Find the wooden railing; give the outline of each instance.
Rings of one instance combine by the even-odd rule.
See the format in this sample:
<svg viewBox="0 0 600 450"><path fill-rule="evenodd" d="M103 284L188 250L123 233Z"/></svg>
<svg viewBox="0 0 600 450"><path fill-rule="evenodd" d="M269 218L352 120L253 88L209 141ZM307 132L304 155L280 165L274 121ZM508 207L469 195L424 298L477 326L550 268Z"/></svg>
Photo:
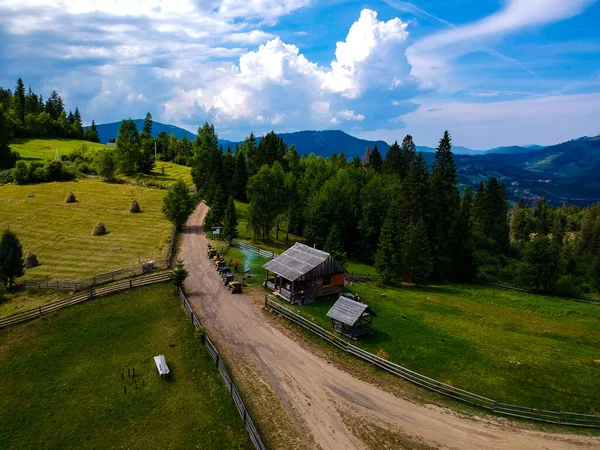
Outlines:
<svg viewBox="0 0 600 450"><path fill-rule="evenodd" d="M231 246L255 253L262 257L269 259L272 259L279 254L273 252L264 250L241 242L232 242Z"/></svg>
<svg viewBox="0 0 600 450"><path fill-rule="evenodd" d="M215 362L218 370L222 378L230 393L234 403L239 413L243 420L244 426L254 447L258 450L267 450L254 424L249 412L244 403L240 394L236 387L223 362L221 357L216 348L208 336L204 333L201 338L203 344ZM179 288L179 298L182 305L189 315L193 325L196 330L201 329L201 324L192 309L183 291Z"/></svg>
<svg viewBox="0 0 600 450"><path fill-rule="evenodd" d="M159 272L147 276L120 282L115 284L107 285L93 288L87 291L81 292L65 299L54 302L32 309L14 314L6 317L0 318L0 329L10 326L36 319L61 309L81 303L97 297L152 284L165 282L170 279L171 272Z"/></svg>
<svg viewBox="0 0 600 450"><path fill-rule="evenodd" d="M581 427L600 428L600 415L593 415L559 411L551 411L502 403L497 401L456 387L431 378L377 356L349 343L307 319L265 296L265 307L279 314L313 333L347 353L355 356L399 377L430 390L466 403L483 408L493 413L536 421L564 425Z"/></svg>

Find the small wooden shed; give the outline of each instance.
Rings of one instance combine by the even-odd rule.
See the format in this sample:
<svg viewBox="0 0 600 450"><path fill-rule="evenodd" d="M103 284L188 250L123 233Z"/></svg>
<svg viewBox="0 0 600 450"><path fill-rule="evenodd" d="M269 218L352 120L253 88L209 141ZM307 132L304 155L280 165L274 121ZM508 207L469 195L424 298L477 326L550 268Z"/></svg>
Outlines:
<svg viewBox="0 0 600 450"><path fill-rule="evenodd" d="M308 303L319 297L337 294L342 291L344 284L344 267L328 253L297 242L295 245L262 266L267 270L265 286L276 294L294 303ZM271 272L274 276L270 277Z"/></svg>
<svg viewBox="0 0 600 450"><path fill-rule="evenodd" d="M336 302L326 315L332 319L333 329L348 337L355 339L360 336L371 332L372 319L375 315L374 311L366 304L355 301L341 294Z"/></svg>

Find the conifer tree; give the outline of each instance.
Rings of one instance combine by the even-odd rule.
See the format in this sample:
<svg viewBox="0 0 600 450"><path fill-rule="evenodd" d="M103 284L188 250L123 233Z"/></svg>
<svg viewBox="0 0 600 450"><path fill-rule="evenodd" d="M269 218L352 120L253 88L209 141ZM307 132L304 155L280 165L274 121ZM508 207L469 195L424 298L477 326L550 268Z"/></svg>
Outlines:
<svg viewBox="0 0 600 450"><path fill-rule="evenodd" d="M421 219L428 221L426 210L430 204L430 192L429 173L427 169L427 164L422 153L420 151L416 158L409 168L409 171L403 185L403 214L406 219L409 226L414 226Z"/></svg>
<svg viewBox="0 0 600 450"><path fill-rule="evenodd" d="M15 279L24 275L24 264L22 247L18 238L15 233L8 229L3 232L0 242L0 281L11 290L14 285Z"/></svg>
<svg viewBox="0 0 600 450"><path fill-rule="evenodd" d="M223 221L222 236L227 242L231 244L233 240L238 236L238 221L237 214L234 201L232 197L228 197L227 206L225 210Z"/></svg>
<svg viewBox="0 0 600 450"><path fill-rule="evenodd" d="M389 208L382 226L376 253L375 256L375 266L384 284L390 283L392 281L397 280L402 276L403 268L403 256L402 233L400 226L401 220L400 213L397 203Z"/></svg>
<svg viewBox="0 0 600 450"><path fill-rule="evenodd" d="M402 149L400 154L400 158L398 174L403 180L407 176L409 168L414 161L416 157L416 147L413 141L413 137L411 135L407 135L403 140L402 145Z"/></svg>
<svg viewBox="0 0 600 450"><path fill-rule="evenodd" d="M513 240L517 242L521 241L527 238L525 231L526 223L526 210L524 204L523 199L521 198L516 209L514 210L511 221L510 230L510 235Z"/></svg>
<svg viewBox="0 0 600 450"><path fill-rule="evenodd" d="M176 263L176 268L172 271L171 275L171 279L173 282L176 289L183 289L185 280L188 277L189 273L185 268L184 263L180 258Z"/></svg>
<svg viewBox="0 0 600 450"><path fill-rule="evenodd" d="M344 240L341 232L336 223L331 228L331 229L325 241L324 247L324 251L328 253L337 261L341 264L345 264L347 256L344 245Z"/></svg>
<svg viewBox="0 0 600 450"><path fill-rule="evenodd" d="M382 169L383 173L391 175L395 174L401 176L402 170L402 158L400 146L396 140L390 147L386 155L383 165ZM406 172L404 175L406 175L407 171ZM408 166L406 169L408 170Z"/></svg>
<svg viewBox="0 0 600 450"><path fill-rule="evenodd" d="M194 207L194 202L187 186L183 180L179 180L172 184L163 200L163 212L169 221L171 221L178 229L182 226L193 211Z"/></svg>
<svg viewBox="0 0 600 450"><path fill-rule="evenodd" d="M245 202L246 200L246 187L248 180L248 176L245 157L243 151L237 150L235 157L235 163L233 176L232 180L233 194L236 199Z"/></svg>
<svg viewBox="0 0 600 450"><path fill-rule="evenodd" d="M26 99L25 88L22 78L18 78L13 98L15 110L17 118L22 125L25 120L25 107Z"/></svg>
<svg viewBox="0 0 600 450"><path fill-rule="evenodd" d="M367 145L367 147L364 154L362 158L362 163L363 167L367 170L371 168L370 166L371 156L371 150L370 145Z"/></svg>
<svg viewBox="0 0 600 450"><path fill-rule="evenodd" d="M408 241L404 261L405 272L411 276L413 282L417 284L421 284L426 283L433 271L433 259L431 254L431 250L427 234L427 229L423 220L421 220L412 228L408 237Z"/></svg>
<svg viewBox="0 0 600 450"><path fill-rule="evenodd" d="M451 230L460 205L460 196L457 187L458 183L455 165L453 157L451 139L449 133L445 131L436 152L431 179L431 208L432 218L430 225L431 246L434 264L434 273L436 277L443 278L448 272L452 258L452 251L456 250L451 241Z"/></svg>
<svg viewBox="0 0 600 450"><path fill-rule="evenodd" d="M152 137L153 122L153 120L152 116L150 112L148 112L145 117L142 132L145 136Z"/></svg>
<svg viewBox="0 0 600 450"><path fill-rule="evenodd" d="M454 223L451 239L453 250L451 254L452 259L451 263L450 272L451 277L455 281L463 282L472 280L476 274L476 266L474 256L474 244L472 240L472 235L471 212L473 200L471 187L468 187L465 191L462 198L461 205Z"/></svg>
<svg viewBox="0 0 600 450"><path fill-rule="evenodd" d="M375 145L371 153L370 154L369 159L368 166L377 173L381 172L382 168L383 162L380 151L379 150L376 145Z"/></svg>

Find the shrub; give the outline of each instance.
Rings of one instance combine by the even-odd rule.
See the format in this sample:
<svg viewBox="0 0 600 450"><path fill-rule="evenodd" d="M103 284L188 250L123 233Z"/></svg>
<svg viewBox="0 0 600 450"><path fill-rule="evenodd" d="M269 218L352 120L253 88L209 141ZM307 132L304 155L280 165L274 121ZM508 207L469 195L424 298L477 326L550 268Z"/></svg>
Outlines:
<svg viewBox="0 0 600 450"><path fill-rule="evenodd" d="M17 162L13 171L13 178L14 182L20 185L27 184L29 181L29 169L25 161L17 161Z"/></svg>
<svg viewBox="0 0 600 450"><path fill-rule="evenodd" d="M0 172L0 184L5 184L9 183L13 181L13 173L14 169L9 169L1 171Z"/></svg>
<svg viewBox="0 0 600 450"><path fill-rule="evenodd" d="M63 166L62 162L58 161L52 161L47 163L46 167L47 175L47 181L60 181L62 178Z"/></svg>
<svg viewBox="0 0 600 450"><path fill-rule="evenodd" d="M561 296L566 297L577 298L581 298L583 293L580 287L580 283L578 279L572 275L562 275L555 284L553 290L555 294Z"/></svg>
<svg viewBox="0 0 600 450"><path fill-rule="evenodd" d="M48 173L45 167L40 166L34 167L33 164L30 168L30 181L36 183L40 183L48 180Z"/></svg>

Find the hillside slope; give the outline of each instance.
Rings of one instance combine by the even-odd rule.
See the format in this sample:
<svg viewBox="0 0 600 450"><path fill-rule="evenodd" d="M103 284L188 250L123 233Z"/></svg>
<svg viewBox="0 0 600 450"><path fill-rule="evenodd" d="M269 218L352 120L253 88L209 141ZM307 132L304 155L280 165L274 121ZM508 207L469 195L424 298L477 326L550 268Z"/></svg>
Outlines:
<svg viewBox="0 0 600 450"><path fill-rule="evenodd" d="M155 137L162 132L165 132L169 135L174 134L179 140L184 136L191 140L195 140L195 134L184 129L173 125L165 124L158 122L153 122L153 137ZM101 143L105 143L112 139L117 137L121 122L112 122L114 123L98 124L96 126ZM144 119L135 119L136 127L141 131L143 127Z"/></svg>

